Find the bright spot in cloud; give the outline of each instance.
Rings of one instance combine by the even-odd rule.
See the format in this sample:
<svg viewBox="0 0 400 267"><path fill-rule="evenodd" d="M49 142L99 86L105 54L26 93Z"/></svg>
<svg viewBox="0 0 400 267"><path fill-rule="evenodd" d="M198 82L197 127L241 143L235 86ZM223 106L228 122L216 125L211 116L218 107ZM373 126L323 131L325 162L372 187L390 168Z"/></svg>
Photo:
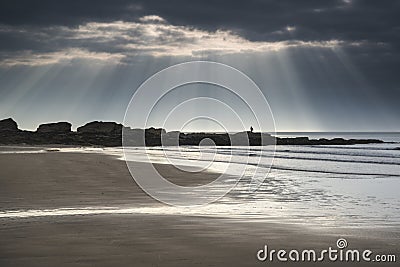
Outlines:
<svg viewBox="0 0 400 267"><path fill-rule="evenodd" d="M292 32L296 30L296 27L292 26L287 26L286 29L288 32Z"/></svg>

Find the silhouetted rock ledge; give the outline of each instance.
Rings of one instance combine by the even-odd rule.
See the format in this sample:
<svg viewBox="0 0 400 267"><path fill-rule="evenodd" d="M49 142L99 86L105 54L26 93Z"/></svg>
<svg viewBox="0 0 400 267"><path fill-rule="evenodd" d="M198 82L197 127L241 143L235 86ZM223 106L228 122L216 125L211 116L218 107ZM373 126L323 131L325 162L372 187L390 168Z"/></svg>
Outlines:
<svg viewBox="0 0 400 267"><path fill-rule="evenodd" d="M9 118L7 119L0 120L0 132L18 132L18 128L17 124L13 119Z"/></svg>
<svg viewBox="0 0 400 267"><path fill-rule="evenodd" d="M182 133L177 131L167 132L162 128L133 129L114 122L104 122L98 121L90 122L78 128L76 132L71 131L71 124L68 122L49 123L40 125L36 132L30 131L19 130L16 122L12 118L0 120L0 145L53 145L57 144L61 145L84 146L98 146L115 147L122 146L122 132L124 131L124 140L128 140L128 144L132 146L139 146L144 144L136 141L141 140L145 137L145 146L176 145L194 145L214 143L219 146L242 145L249 145L253 146L262 145L270 145L274 144L281 145L349 145L360 144L383 143L383 141L374 139L344 139L340 138L328 139L310 139L307 137L283 138L276 137L266 133L241 132L230 135L222 133ZM203 144L204 140L209 140Z"/></svg>
<svg viewBox="0 0 400 267"><path fill-rule="evenodd" d="M122 129L122 125L114 122L105 122L96 121L85 124L84 126L82 126L77 128L77 132L79 133L98 134L116 134L121 133Z"/></svg>
<svg viewBox="0 0 400 267"><path fill-rule="evenodd" d="M38 133L70 133L71 131L72 124L68 122L56 122L58 123L53 123L43 124L39 125L38 129L37 130Z"/></svg>

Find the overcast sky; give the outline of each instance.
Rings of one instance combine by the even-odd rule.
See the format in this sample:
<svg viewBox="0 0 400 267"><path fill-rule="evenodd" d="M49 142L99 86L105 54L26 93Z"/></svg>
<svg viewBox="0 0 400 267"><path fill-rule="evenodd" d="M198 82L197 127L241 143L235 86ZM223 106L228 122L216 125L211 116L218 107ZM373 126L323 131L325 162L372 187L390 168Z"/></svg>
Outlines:
<svg viewBox="0 0 400 267"><path fill-rule="evenodd" d="M106 120L121 121L130 98L140 84L156 72L173 64L194 60L211 60L231 65L247 74L260 88L269 102L279 131L400 131L400 20L400 1L353 0L267 1L254 0L238 1L179 0L137 1L118 0L110 1L24 1L14 0L0 2L0 118L14 117L22 129L35 129L39 123L67 120L72 122L74 128L92 120ZM197 91L196 95L205 96L218 89L203 86L191 87L185 91ZM182 102L188 97L179 93Z"/></svg>

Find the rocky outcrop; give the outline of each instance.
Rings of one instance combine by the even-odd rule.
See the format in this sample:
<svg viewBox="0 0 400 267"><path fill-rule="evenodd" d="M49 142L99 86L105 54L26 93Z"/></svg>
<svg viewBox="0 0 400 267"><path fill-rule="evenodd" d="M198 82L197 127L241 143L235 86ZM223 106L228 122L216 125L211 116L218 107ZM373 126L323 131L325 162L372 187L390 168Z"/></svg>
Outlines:
<svg viewBox="0 0 400 267"><path fill-rule="evenodd" d="M44 145L56 144L86 146L104 146L113 147L122 146L122 138L124 138L124 144L130 146L188 145L199 145L206 139L210 139L216 146L245 145L255 146L275 144L280 145L347 145L364 144L383 143L383 141L374 139L345 139L341 138L327 139L310 139L307 137L283 138L276 137L266 133L242 132L229 135L225 133L183 133L176 131L167 133L164 129L160 128L138 129L133 129L126 127L114 122L103 122L95 121L78 128L78 132L71 132L71 124L67 122L44 124L40 125L36 132L19 130L15 121L11 119L0 120L0 144L6 145L15 144Z"/></svg>
<svg viewBox="0 0 400 267"><path fill-rule="evenodd" d="M96 121L85 124L85 125L78 128L77 131L78 133L89 134L121 134L123 126L114 122L107 122Z"/></svg>
<svg viewBox="0 0 400 267"><path fill-rule="evenodd" d="M237 145L241 146L256 145L266 145L275 144L276 138L267 133L258 133L247 131L249 132L241 132L233 134L230 135L230 140L231 138L232 145L236 146Z"/></svg>
<svg viewBox="0 0 400 267"><path fill-rule="evenodd" d="M56 122L58 123L53 123L43 124L39 125L39 126L37 130L38 133L67 133L71 132L71 127L72 127L71 123L67 122Z"/></svg>
<svg viewBox="0 0 400 267"><path fill-rule="evenodd" d="M161 140L161 136L166 133L165 129L152 127L145 130L145 144L148 146L160 146L162 145Z"/></svg>
<svg viewBox="0 0 400 267"><path fill-rule="evenodd" d="M17 123L13 120L13 119L10 118L6 119L0 120L0 132L17 132L19 131Z"/></svg>
<svg viewBox="0 0 400 267"><path fill-rule="evenodd" d="M164 133L161 134L162 144L168 146L175 146L179 145L179 141L181 134L179 131L173 131Z"/></svg>
<svg viewBox="0 0 400 267"><path fill-rule="evenodd" d="M308 137L294 137L290 138L277 138L277 145L303 145L310 144L310 140L311 141Z"/></svg>
<svg viewBox="0 0 400 267"><path fill-rule="evenodd" d="M276 138L276 144L279 145L348 145L363 144L384 143L382 140L372 139L348 139L338 138L328 139L324 138L316 139L310 139L307 137L296 137L292 138Z"/></svg>

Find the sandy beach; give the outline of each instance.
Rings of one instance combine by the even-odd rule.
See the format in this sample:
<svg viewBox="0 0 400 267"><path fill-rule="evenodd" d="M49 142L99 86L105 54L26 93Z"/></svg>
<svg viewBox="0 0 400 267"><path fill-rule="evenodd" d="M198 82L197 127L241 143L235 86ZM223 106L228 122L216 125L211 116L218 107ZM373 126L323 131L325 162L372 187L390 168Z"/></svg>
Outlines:
<svg viewBox="0 0 400 267"><path fill-rule="evenodd" d="M136 185L127 168L125 162L108 155L84 153L49 152L45 153L28 153L0 154L0 236L0 266L259 266L265 265L308 266L320 266L322 263L259 262L256 257L256 253L267 244L270 248L283 249L325 249L330 246L334 247L339 237L346 238L352 248L372 250L376 253L399 255L400 231L396 228L365 229L361 228L315 228L305 225L291 224L285 221L248 220L225 217L195 216L151 212L113 213L73 214L51 215L52 211L59 209L77 209L110 207L131 208L157 208L162 210L165 206L149 197ZM211 181L217 177L212 173L188 174L169 165L157 165L157 168L175 183L188 186ZM51 211L43 216L29 216L29 210L47 210ZM24 211L28 214L22 218L9 216L10 211ZM343 266L351 263L325 261L326 266ZM383 266L397 266L396 263L382 263ZM378 263L353 263L360 266Z"/></svg>
<svg viewBox="0 0 400 267"><path fill-rule="evenodd" d="M400 37L400 1L344 0L323 1L201 0L44 1L0 0L0 267L148 267L165 266L169 267L322 266L400 266Z"/></svg>

